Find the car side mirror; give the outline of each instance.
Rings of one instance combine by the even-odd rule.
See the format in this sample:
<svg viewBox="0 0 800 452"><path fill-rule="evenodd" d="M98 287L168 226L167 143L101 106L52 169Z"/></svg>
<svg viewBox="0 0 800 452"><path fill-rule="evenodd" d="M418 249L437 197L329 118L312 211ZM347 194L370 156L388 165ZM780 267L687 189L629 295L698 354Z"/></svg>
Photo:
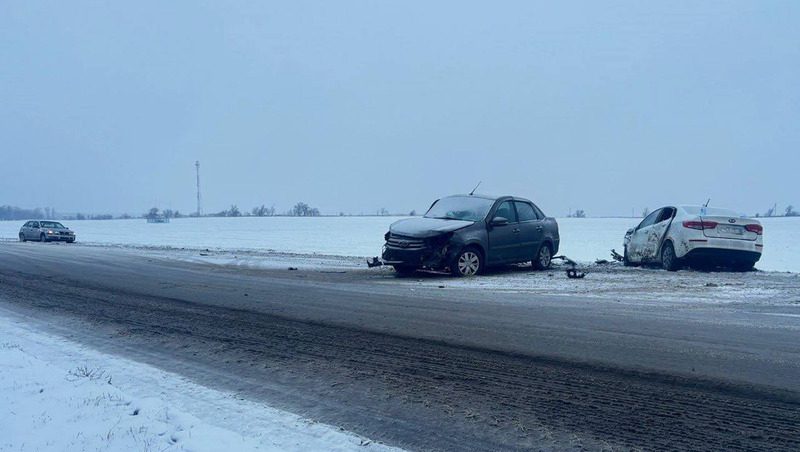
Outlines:
<svg viewBox="0 0 800 452"><path fill-rule="evenodd" d="M626 235L632 235L636 230L636 228L631 228L627 230Z"/></svg>
<svg viewBox="0 0 800 452"><path fill-rule="evenodd" d="M503 226L508 225L509 222L507 218L503 217L496 217L490 222L491 226Z"/></svg>

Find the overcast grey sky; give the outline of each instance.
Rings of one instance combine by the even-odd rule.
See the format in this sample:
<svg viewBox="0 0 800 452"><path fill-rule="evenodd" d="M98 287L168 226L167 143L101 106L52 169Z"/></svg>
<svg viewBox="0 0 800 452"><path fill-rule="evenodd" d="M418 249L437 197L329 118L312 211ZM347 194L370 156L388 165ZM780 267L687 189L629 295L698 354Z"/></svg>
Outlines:
<svg viewBox="0 0 800 452"><path fill-rule="evenodd" d="M139 213L156 204L187 212L194 210L194 160L201 160L205 211L219 211L234 203L247 210L261 202L283 211L301 199L327 213L424 210L436 196L468 191L481 179L484 193L526 195L553 216L581 207L591 215L629 215L631 210L677 202L711 202L755 213L774 203L800 203L800 1L662 2L367 2L194 2L158 0L129 2L33 1L0 3L0 204L54 207L63 212Z"/></svg>

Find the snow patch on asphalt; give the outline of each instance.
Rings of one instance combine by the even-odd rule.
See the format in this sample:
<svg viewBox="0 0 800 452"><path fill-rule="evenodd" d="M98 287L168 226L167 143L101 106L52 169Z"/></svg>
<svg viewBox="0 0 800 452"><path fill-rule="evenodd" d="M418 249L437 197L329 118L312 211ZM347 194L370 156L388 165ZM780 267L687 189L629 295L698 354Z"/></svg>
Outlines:
<svg viewBox="0 0 800 452"><path fill-rule="evenodd" d="M20 450L177 451L249 451L325 450L330 451L395 450L333 427L308 420L292 414L192 383L184 378L147 365L97 352L69 341L35 331L0 312L0 451Z"/></svg>
<svg viewBox="0 0 800 452"><path fill-rule="evenodd" d="M708 272L689 270L670 272L655 268L637 267L625 267L618 263L581 265L578 270L587 273L584 279L568 279L564 271L569 267L555 264L549 271L534 271L528 266L513 266L489 271L485 274L474 278L458 278L420 272L415 277L387 279L386 283L406 285L410 288L483 290L496 293L524 293L553 296L573 296L611 300L630 303L675 303L679 304L696 303L767 305L796 305L800 299L800 274L775 272Z"/></svg>
<svg viewBox="0 0 800 452"><path fill-rule="evenodd" d="M275 269L357 274L366 279L377 279L379 283L411 288L440 289L444 288L478 290L500 293L525 293L553 296L574 296L609 299L634 303L670 302L677 303L697 302L702 303L738 303L772 305L797 304L800 299L800 273L761 271L742 272L720 271L697 271L688 268L677 272L669 272L653 267L625 267L619 262L609 262L602 264L580 263L577 270L588 273L584 279L567 279L565 272L569 265L556 263L548 271L534 271L528 263L487 270L483 275L472 278L459 278L440 273L420 272L409 278L399 278L390 267L367 269L365 259L356 257L240 250L206 250L157 247L115 247L150 258L251 269Z"/></svg>

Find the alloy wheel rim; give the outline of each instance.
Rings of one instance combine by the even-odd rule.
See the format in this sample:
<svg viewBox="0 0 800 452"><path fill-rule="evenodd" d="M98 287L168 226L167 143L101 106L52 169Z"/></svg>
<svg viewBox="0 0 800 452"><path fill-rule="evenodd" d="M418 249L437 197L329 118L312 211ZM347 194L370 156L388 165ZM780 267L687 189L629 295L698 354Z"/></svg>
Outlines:
<svg viewBox="0 0 800 452"><path fill-rule="evenodd" d="M540 252L539 261L542 267L546 267L549 266L551 258L549 248L545 246Z"/></svg>
<svg viewBox="0 0 800 452"><path fill-rule="evenodd" d="M670 266L672 264L673 258L673 252L671 248L667 247L664 252L664 262L666 266Z"/></svg>
<svg viewBox="0 0 800 452"><path fill-rule="evenodd" d="M461 274L465 276L472 276L476 274L480 266L480 260L477 254L473 252L469 251L468 252L462 253L458 261L458 269Z"/></svg>

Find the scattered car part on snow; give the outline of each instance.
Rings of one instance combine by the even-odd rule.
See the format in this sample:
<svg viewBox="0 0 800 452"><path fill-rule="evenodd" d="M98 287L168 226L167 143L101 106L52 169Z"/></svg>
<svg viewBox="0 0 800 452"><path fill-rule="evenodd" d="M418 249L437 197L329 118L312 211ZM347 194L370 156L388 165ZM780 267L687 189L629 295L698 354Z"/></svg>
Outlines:
<svg viewBox="0 0 800 452"><path fill-rule="evenodd" d="M577 267L577 263L565 256L562 255L553 257L554 260L557 259L561 260L570 266L566 271L567 277L571 279L581 279L585 278L586 274L585 272L578 272Z"/></svg>

